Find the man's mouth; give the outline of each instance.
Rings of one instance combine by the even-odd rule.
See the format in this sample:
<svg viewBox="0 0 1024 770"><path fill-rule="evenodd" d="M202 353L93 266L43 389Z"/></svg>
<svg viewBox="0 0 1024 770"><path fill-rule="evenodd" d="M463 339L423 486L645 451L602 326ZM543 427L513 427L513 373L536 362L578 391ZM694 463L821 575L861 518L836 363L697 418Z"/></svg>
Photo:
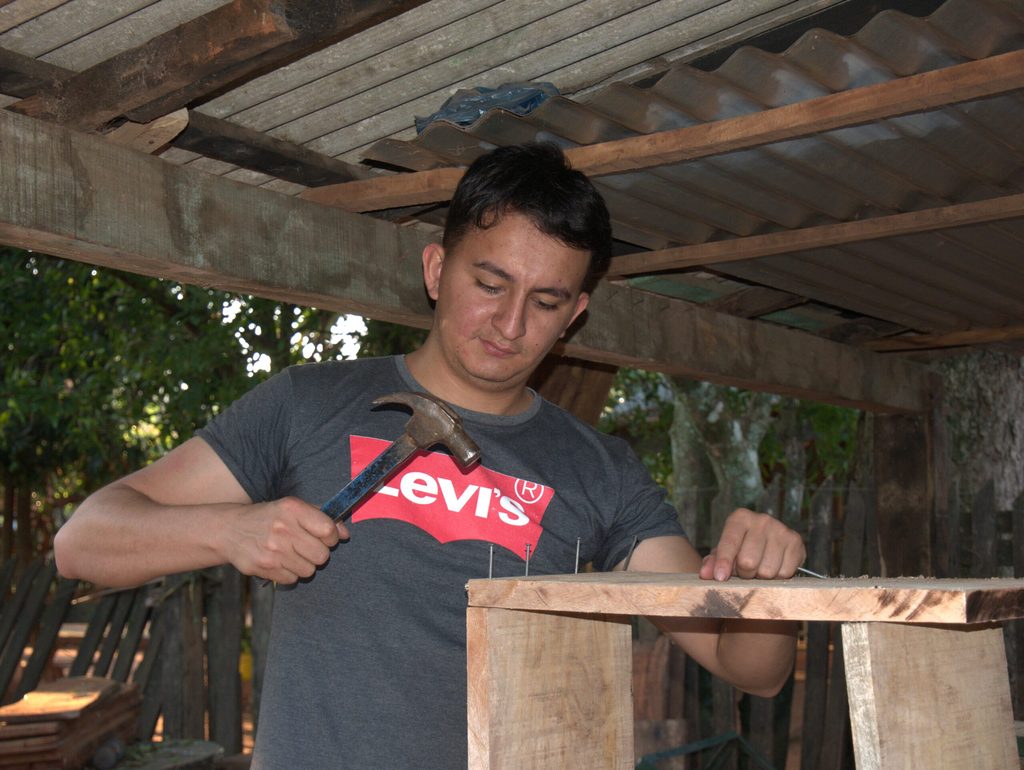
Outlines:
<svg viewBox="0 0 1024 770"><path fill-rule="evenodd" d="M481 343L486 353L493 356L500 357L509 357L519 352L514 348L484 339L480 339Z"/></svg>

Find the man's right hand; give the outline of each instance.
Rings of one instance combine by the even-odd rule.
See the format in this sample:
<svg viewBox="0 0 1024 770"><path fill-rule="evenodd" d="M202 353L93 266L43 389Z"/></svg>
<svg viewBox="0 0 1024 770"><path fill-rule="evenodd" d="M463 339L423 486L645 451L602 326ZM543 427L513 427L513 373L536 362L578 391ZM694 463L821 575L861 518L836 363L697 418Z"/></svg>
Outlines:
<svg viewBox="0 0 1024 770"><path fill-rule="evenodd" d="M275 501L248 506L248 510L240 509L232 515L232 525L226 530L225 556L241 573L265 578L281 584L291 584L313 575L318 567L328 560L331 550L340 540L349 538L349 531L342 522L336 523L328 516L315 507L297 498L287 497Z"/></svg>
<svg viewBox="0 0 1024 770"><path fill-rule="evenodd" d="M165 575L230 563L242 572L287 584L310 575L329 557L329 549L349 532L313 506L293 497L255 505L215 451L203 440L195 437L148 466L95 492L87 498L55 536L54 549L59 572L65 577L81 579L108 586L134 586Z"/></svg>

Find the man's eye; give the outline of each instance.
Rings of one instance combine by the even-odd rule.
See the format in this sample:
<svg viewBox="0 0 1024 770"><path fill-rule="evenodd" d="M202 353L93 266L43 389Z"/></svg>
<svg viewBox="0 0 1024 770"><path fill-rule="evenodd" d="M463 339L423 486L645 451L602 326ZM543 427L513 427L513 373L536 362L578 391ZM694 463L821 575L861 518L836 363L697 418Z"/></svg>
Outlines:
<svg viewBox="0 0 1024 770"><path fill-rule="evenodd" d="M485 293L494 295L500 292L500 288L496 286L490 285L478 280L476 282L478 287L482 289Z"/></svg>
<svg viewBox="0 0 1024 770"><path fill-rule="evenodd" d="M538 308L542 310L549 311L553 311L558 309L558 305L538 299L535 302Z"/></svg>

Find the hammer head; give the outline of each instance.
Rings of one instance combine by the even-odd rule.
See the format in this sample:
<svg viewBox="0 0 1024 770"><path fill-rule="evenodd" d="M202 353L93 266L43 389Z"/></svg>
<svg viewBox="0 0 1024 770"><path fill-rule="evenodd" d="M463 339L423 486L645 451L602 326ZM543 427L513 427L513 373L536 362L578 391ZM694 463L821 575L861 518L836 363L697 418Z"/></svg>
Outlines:
<svg viewBox="0 0 1024 770"><path fill-rule="evenodd" d="M412 410L412 416L406 427L406 435L417 449L425 449L440 443L446 446L461 466L466 467L477 461L480 456L480 449L464 430L460 416L443 401L427 393L407 392L398 392L380 397L372 401L375 406L392 403L404 404Z"/></svg>

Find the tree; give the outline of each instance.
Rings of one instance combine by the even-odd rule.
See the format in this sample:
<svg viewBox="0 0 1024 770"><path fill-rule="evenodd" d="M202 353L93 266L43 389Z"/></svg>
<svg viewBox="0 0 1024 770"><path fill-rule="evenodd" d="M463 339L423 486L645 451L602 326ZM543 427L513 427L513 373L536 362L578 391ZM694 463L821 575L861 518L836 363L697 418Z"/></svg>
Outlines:
<svg viewBox="0 0 1024 770"><path fill-rule="evenodd" d="M190 436L203 423L269 373L296 362L341 356L344 343L355 341L338 330L339 314L114 271L8 248L0 249L0 291L5 298L0 313L0 331L4 340L3 399L0 405L0 466L3 472L4 502L0 559L12 555L16 538L20 559L48 546L61 512L99 486L149 462Z"/></svg>

